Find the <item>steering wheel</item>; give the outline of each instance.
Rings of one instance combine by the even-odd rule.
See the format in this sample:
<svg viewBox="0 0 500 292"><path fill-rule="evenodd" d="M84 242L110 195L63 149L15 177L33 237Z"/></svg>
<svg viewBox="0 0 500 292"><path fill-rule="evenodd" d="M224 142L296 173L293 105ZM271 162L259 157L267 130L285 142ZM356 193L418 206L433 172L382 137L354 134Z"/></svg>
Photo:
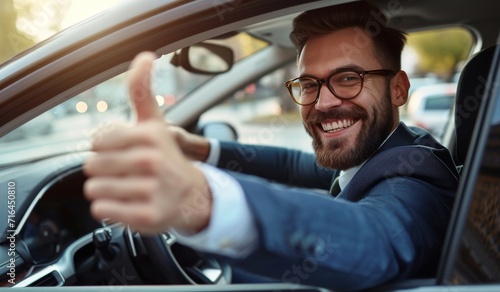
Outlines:
<svg viewBox="0 0 500 292"><path fill-rule="evenodd" d="M77 285L130 285L153 284L211 284L222 285L231 283L231 269L227 264L222 264L211 258L202 257L195 251L178 243L173 235L167 232L152 236L142 236L138 233L131 231L129 227L121 224L115 224L97 229L92 233L77 240L67 247L61 257L56 261L44 267L39 267L34 271L30 271L26 277L15 285L19 287Z"/></svg>
<svg viewBox="0 0 500 292"><path fill-rule="evenodd" d="M211 258L202 257L194 250L177 242L175 237L171 234L167 232L152 236L143 236L126 228L125 235L128 238L129 246L133 260L137 264L138 272L148 283L161 284L228 284L231 280L231 270L228 265L222 264Z"/></svg>

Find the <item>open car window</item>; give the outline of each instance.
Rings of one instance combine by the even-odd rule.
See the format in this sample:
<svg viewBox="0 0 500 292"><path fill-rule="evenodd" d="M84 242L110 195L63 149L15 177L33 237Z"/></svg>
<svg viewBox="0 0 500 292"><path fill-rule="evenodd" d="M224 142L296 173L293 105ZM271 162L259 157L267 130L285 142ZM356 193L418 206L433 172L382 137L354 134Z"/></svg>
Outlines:
<svg viewBox="0 0 500 292"><path fill-rule="evenodd" d="M129 108L128 95L125 83L126 74L121 74L83 92L28 122L0 139L0 165L15 162L17 157L27 160L57 153L88 149L88 139L96 129L118 120L126 121L133 118ZM299 107L291 101L283 85L285 81L297 76L295 61L292 61L250 82L230 95L227 100L201 116L200 122L221 121L229 122L238 131L241 142L292 147L312 152L310 139L304 131L298 111ZM464 29L451 28L412 33L408 36L408 44L403 53L402 68L409 74L411 86L407 105L412 103L412 95L427 86L451 82L460 71L464 61L474 48L472 34ZM152 83L156 100L163 111L167 110L214 77L214 75L191 73L170 63L174 53L163 56L156 61ZM440 101L423 98L413 103L423 103L420 111L409 111L407 106L401 107L401 118L406 123L424 128L440 139L449 116L449 108L438 112L430 109L426 104ZM235 63L252 55L273 44L246 33L235 33L210 40L211 43L222 44L233 50ZM451 40L437 47L429 45L444 36ZM428 94L435 95L444 94L438 89L433 89ZM3 157L1 153L11 153L17 151L19 156L7 155ZM450 92L446 89L446 95L454 96L454 92ZM249 76L254 73L246 72ZM447 60L442 62L436 60Z"/></svg>
<svg viewBox="0 0 500 292"><path fill-rule="evenodd" d="M463 65L474 49L474 39L471 32L463 28L446 28L409 33L407 46L403 52L402 61L402 69L408 73L411 84L407 104L400 108L400 113L402 121L411 126L418 126L428 131L438 139L442 138L449 119L455 97L457 82L456 78L460 73ZM303 128L299 111L299 106L293 102L284 86L284 82L298 76L295 60L273 71L266 74L257 80L253 80L233 93L222 103L209 110L201 116L200 121L204 123L219 121L224 121L235 127L239 135L239 141L245 143L275 145L312 152L311 139ZM438 40L446 39L445 43Z"/></svg>
<svg viewBox="0 0 500 292"><path fill-rule="evenodd" d="M89 149L89 139L97 128L102 128L116 121L128 121L133 119L133 113L130 108L126 83L126 72L115 77L105 81L77 95L28 122L4 136L0 138L0 165L33 159L48 156L59 153L64 153ZM176 52L161 56L155 61L152 82L153 93L160 109L166 111L216 75L210 74L202 74L190 72L181 67L171 64ZM226 37L222 37L209 42L226 46L233 51L235 63L251 56L269 45L268 43L245 33L238 33ZM19 154L13 156L13 151Z"/></svg>

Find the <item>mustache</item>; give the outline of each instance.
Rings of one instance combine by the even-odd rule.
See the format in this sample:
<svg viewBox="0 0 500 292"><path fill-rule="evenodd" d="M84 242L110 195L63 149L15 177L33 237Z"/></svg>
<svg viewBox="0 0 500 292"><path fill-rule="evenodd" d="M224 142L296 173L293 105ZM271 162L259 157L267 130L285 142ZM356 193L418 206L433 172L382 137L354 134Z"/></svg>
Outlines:
<svg viewBox="0 0 500 292"><path fill-rule="evenodd" d="M346 118L355 119L366 119L368 116L367 111L362 108L358 106L354 106L349 108L334 108L328 111L329 112L324 112L316 111L308 116L306 122L309 124L315 124L320 123L327 119L342 119Z"/></svg>

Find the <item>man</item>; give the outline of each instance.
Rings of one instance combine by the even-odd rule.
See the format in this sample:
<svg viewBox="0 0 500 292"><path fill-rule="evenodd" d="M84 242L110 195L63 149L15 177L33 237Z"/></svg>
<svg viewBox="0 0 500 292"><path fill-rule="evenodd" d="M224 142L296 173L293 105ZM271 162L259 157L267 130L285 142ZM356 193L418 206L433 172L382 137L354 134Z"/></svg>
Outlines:
<svg viewBox="0 0 500 292"><path fill-rule="evenodd" d="M298 49L299 77L286 83L293 99L301 105L301 114L306 131L312 136L316 156L297 151L268 147L212 142L171 126L166 128L149 89L149 77L154 55L142 52L134 61L129 81L130 94L139 119L134 127L117 126L107 136L93 142L93 149L98 153L86 162L84 168L90 178L85 184L85 195L92 201L91 212L97 218L108 218L130 224L132 228L148 234L170 228L183 243L231 263L234 267L282 281L321 286L341 290L356 290L410 277L428 276L435 270L447 225L458 177L449 152L424 131L408 128L399 121L398 108L407 101L409 82L406 73L400 70L400 55L406 37L403 33L387 27L379 10L362 2L307 12L296 18L291 38ZM339 174L338 184L333 184L331 192L341 189L337 197L324 195L306 188L327 189ZM194 163L189 160L205 161L240 173L223 171L204 163Z"/></svg>

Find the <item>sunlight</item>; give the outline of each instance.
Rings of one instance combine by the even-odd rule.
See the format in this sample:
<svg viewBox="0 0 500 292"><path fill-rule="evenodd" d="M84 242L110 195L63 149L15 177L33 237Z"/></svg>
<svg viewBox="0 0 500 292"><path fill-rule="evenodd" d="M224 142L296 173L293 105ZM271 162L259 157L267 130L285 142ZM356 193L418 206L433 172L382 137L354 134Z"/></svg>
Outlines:
<svg viewBox="0 0 500 292"><path fill-rule="evenodd" d="M109 8L118 2L118 0L71 0L69 8L65 16L62 21L61 25L61 29L67 28L72 25L85 19Z"/></svg>
<svg viewBox="0 0 500 292"><path fill-rule="evenodd" d="M50 0L46 1L32 0L14 0L14 7L17 13L18 17L16 25L18 29L32 38L36 43L44 40L53 35L59 31L79 22L109 8L118 2L118 0Z"/></svg>

